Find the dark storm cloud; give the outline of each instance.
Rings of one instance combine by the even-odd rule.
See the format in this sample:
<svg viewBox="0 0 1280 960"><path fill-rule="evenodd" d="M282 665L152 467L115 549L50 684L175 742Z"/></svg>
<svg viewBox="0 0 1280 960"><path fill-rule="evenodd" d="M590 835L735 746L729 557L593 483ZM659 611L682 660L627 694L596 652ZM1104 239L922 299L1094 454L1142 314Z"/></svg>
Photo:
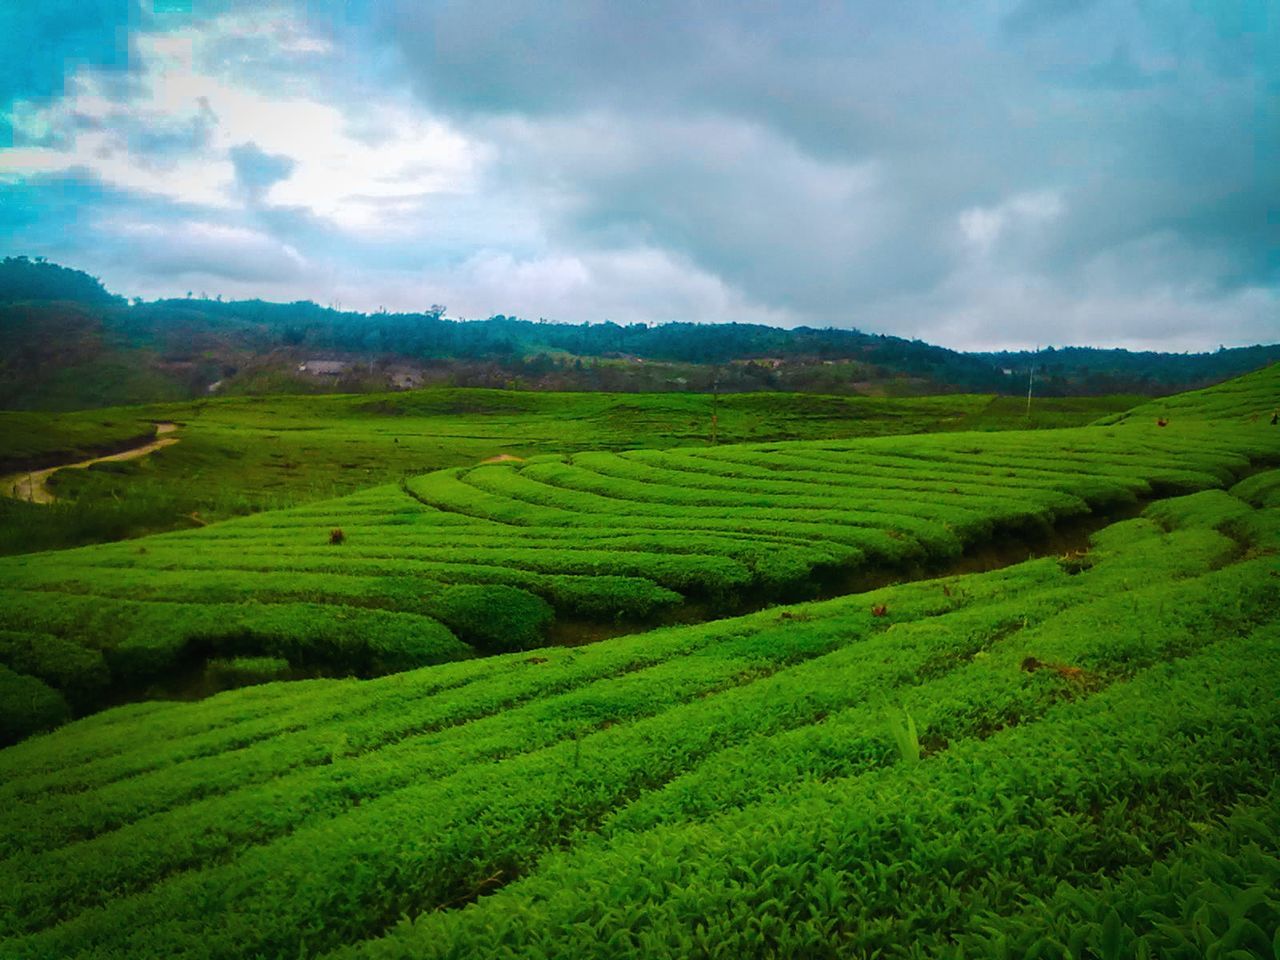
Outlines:
<svg viewBox="0 0 1280 960"><path fill-rule="evenodd" d="M1181 348L1280 337L1280 21L1266 4L1081 0L1012 0L990 4L778 2L386 2L132 4L123 0L0 5L0 88L22 142L0 155L1 221L13 246L91 266L125 292L158 292L222 277L237 292L408 305L444 299L471 314L516 311L565 319L763 319L769 322L850 325L966 346L1083 342ZM88 87L69 81L89 67Z"/></svg>
<svg viewBox="0 0 1280 960"><path fill-rule="evenodd" d="M1280 283L1274 251L1280 198L1278 21L1256 5L1179 5L1023 0L985 19L972 8L944 5L675 3L530 5L513 2L395 6L382 23L388 38L399 45L423 102L490 137L505 150L507 176L554 187L548 218L562 243L598 246L639 240L680 254L763 302L828 322L856 322L861 309L894 294L924 294L965 268L967 250L957 226L969 210L997 210L983 254L1039 283L1071 288L1100 258L1159 237L1160 256L1133 269L1158 288L1188 282L1221 293ZM1052 216L1020 217L1017 196L1049 193L1057 199Z"/></svg>

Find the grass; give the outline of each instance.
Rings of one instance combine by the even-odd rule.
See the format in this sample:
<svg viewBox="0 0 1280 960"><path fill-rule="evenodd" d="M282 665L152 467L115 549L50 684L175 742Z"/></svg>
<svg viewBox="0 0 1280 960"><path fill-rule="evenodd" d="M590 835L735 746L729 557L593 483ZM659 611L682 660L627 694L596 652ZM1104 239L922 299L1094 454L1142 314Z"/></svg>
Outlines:
<svg viewBox="0 0 1280 960"><path fill-rule="evenodd" d="M0 474L82 460L106 451L113 451L144 443L154 435L154 424L136 412L118 409L109 411L98 410L61 414L0 411Z"/></svg>
<svg viewBox="0 0 1280 960"><path fill-rule="evenodd" d="M0 560L0 715L13 745L0 750L0 956L20 958L322 957L374 958L1243 956L1266 955L1280 921L1276 760L1280 755L1280 431L1237 412L1276 395L1279 369L1183 403L1163 428L1147 417L1055 431L951 432L528 454L528 459L425 471L339 498L135 540ZM1004 537L1022 537L1120 511L1077 548L982 572L910 580ZM541 646L568 622L626 631L596 644ZM823 601L810 596L889 569L909 580ZM185 683L190 694L249 684L189 703L157 699ZM746 606L791 600L744 615L707 619Z"/></svg>
<svg viewBox="0 0 1280 960"><path fill-rule="evenodd" d="M145 703L108 712L0 752L6 814L0 844L9 880L0 899L3 952L14 957L321 955L376 957L745 955L958 955L957 942L1025 944L1059 929L1057 917L1027 911L1027 897L1052 898L1063 882L1088 892L1141 881L1153 858L1174 862L1270 796L1279 732L1280 609L1275 601L1275 511L1251 508L1269 539L1245 545L1221 532L1196 498L1163 502L1160 518L1124 520L1095 537L1095 563L1074 573L1050 557L990 573L889 587L875 593L628 636L577 649L548 649L441 665L372 681L310 681L254 687L193 704ZM888 695L913 719L928 750L917 764L904 763L879 703ZM1121 923L1120 942L1167 936L1152 920L1132 913ZM1021 666L1029 657L1080 669L1090 682ZM1275 922L1275 899L1254 902L1251 923Z"/></svg>
<svg viewBox="0 0 1280 960"><path fill-rule="evenodd" d="M0 413L0 431L13 468L76 461L105 447L117 448L133 437L150 437L153 421L178 421L181 443L140 460L59 473L51 482L62 508L47 515L25 514L0 500L0 554L54 549L194 526L225 518L327 498L434 469L474 464L491 457L668 446L674 443L710 443L712 397L695 394L564 394L485 390L433 389L396 394L310 397L232 398L65 414ZM715 402L719 442L856 437L944 430L1074 426L1129 405L1133 398L1053 399L1036 406L1030 421L1004 397L952 396L900 400L796 394L749 394L722 396Z"/></svg>
<svg viewBox="0 0 1280 960"><path fill-rule="evenodd" d="M897 749L899 761L906 763L918 763L921 757L921 749L918 732L914 721L909 712L904 711L900 714L895 710L887 710L886 717L890 732Z"/></svg>
<svg viewBox="0 0 1280 960"><path fill-rule="evenodd" d="M341 498L130 542L0 560L0 629L28 635L53 635L100 653L109 675L96 702L159 694L185 695L184 679L209 658L276 656L309 673L369 675L446 660L537 647L555 637L593 637L667 620L696 620L770 602L807 598L873 571L898 570L903 577L939 570L975 548L1014 536L1032 543L1059 525L1171 493L1205 492L1194 503L1217 525L1248 540L1253 507L1221 491L1258 463L1280 459L1280 433L1267 427L1187 419L1164 428L1140 422L1047 431L996 431L553 455L437 471ZM545 400L546 395L497 394L485 400L496 410Z"/></svg>
<svg viewBox="0 0 1280 960"><path fill-rule="evenodd" d="M536 647L578 623L591 635L668 618L700 619L759 604L815 596L824 581L838 585L865 571L935 572L973 548L1013 535L1033 540L1065 522L1159 495L1207 490L1194 503L1213 524L1248 539L1253 508L1220 490L1257 461L1280 458L1280 434L1205 424L1162 429L1136 424L1118 427L817 441L541 457L431 473L343 498L130 542L0 560L0 630L60 637L101 652L111 676L102 696L182 694L180 678L209 657L272 656L313 672L367 675L450 659Z"/></svg>
<svg viewBox="0 0 1280 960"><path fill-rule="evenodd" d="M1197 419L1210 418L1214 420L1259 426L1269 426L1270 417L1280 409L1280 392L1276 388L1278 365L1274 365L1202 390L1188 392L1146 402L1122 413L1109 416L1107 420L1118 423L1129 420L1150 421L1162 417L1174 423L1186 417Z"/></svg>

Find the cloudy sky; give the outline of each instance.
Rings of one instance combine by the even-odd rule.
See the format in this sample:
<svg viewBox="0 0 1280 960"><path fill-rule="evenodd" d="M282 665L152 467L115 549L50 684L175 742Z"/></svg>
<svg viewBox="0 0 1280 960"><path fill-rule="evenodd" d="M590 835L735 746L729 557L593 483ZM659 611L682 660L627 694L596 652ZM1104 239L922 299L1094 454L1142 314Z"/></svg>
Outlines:
<svg viewBox="0 0 1280 960"><path fill-rule="evenodd" d="M851 2L461 2L338 0L273 4L171 0L43 0L0 4L0 253L40 255L96 273L116 292L146 296L198 294L312 300L360 309L416 309L443 302L454 317L513 314L573 321L728 321L850 326L968 348L1077 343L1182 350L1280 340L1280 6L1273 0L983 0L971 4Z"/></svg>

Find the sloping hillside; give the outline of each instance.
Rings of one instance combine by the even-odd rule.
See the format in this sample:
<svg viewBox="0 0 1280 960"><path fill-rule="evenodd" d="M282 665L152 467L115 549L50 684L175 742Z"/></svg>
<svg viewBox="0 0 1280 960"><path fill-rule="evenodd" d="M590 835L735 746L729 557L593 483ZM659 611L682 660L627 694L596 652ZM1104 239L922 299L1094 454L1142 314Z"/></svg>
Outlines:
<svg viewBox="0 0 1280 960"><path fill-rule="evenodd" d="M235 394L366 392L413 385L631 392L792 391L832 394L914 396L952 392L1025 394L1029 370L1036 370L1037 393L1045 396L1158 395L1210 384L1280 359L1280 345L1259 345L1191 355L1078 348L1019 354L973 353L850 327L784 329L759 324L670 322L628 324L535 322L501 314L470 322L448 318L440 306L421 313L357 313L306 302L224 301L203 296L130 303L105 291L97 278L53 264L9 256L0 265L0 408L59 410Z"/></svg>
<svg viewBox="0 0 1280 960"><path fill-rule="evenodd" d="M89 709L217 655L218 670L261 678L325 658L353 673L403 670L389 677L267 683L189 703L153 701L114 707L0 751L0 956L19 958L447 957L860 956L1265 956L1280 920L1276 764L1280 756L1280 476L1280 429L1237 415L1238 387L1187 400L1181 416L1065 431L941 435L588 455L440 472L337 501L137 542L4 561L0 689L8 735L65 719L68 699ZM984 572L927 579L710 622L639 631L579 647L553 646L476 658L462 642L524 645L555 615L653 612L671 604L786 595L820 574L953 555L995 535L1150 497L1141 514L1100 528L1080 548ZM1275 385L1263 376L1244 385L1254 404Z"/></svg>
<svg viewBox="0 0 1280 960"><path fill-rule="evenodd" d="M1104 422L1118 422L1165 419L1171 422L1184 417L1250 424L1262 423L1280 429L1280 424L1271 425L1271 417L1280 412L1280 364L1273 364L1260 370L1209 388L1159 399L1143 404L1121 414L1105 418Z"/></svg>
<svg viewBox="0 0 1280 960"><path fill-rule="evenodd" d="M435 472L338 500L140 540L1 560L0 629L8 631L9 658L43 696L41 711L16 727L23 730L118 699L145 695L155 683L172 693L192 692L206 659L274 657L279 675L374 674L450 659L538 646L553 638L585 639L668 619L692 620L856 587L860 573L918 575L1009 536L1033 543L1064 523L1128 507L1151 498L1227 486L1257 466L1280 459L1280 428L1183 417L1165 427L1136 417L1122 425L1053 431L966 433L541 457ZM29 660L55 643L83 667L65 673L60 652L48 663ZM1248 390L1265 392L1273 381L1255 377Z"/></svg>
<svg viewBox="0 0 1280 960"><path fill-rule="evenodd" d="M0 895L0 950L12 958L316 956L417 957L847 956L884 952L905 956L1024 955L1043 937L1125 955L1180 956L1182 904L1239 903L1239 914L1208 908L1195 940L1262 952L1278 919L1274 764L1280 752L1280 616L1276 512L1212 490L1162 504L1098 534L1088 555L1038 560L993 573L923 582L706 625L433 667L378 680L273 684L190 704L149 703L118 709L0 752L0 843L7 880Z"/></svg>

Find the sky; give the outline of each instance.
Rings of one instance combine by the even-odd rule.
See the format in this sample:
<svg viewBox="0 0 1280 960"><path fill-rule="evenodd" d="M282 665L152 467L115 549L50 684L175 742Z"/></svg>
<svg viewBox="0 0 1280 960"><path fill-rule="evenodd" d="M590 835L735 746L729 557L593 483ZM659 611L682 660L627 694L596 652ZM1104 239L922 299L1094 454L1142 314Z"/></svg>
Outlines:
<svg viewBox="0 0 1280 960"><path fill-rule="evenodd" d="M979 0L973 3L783 2L317 0L243 3L194 0L0 2L0 253L36 255L89 271L122 295L305 299L356 310L417 310L443 303L455 318L502 314L576 322L733 322L850 327L975 350L1076 344L1181 351L1280 341L1280 4L1273 0Z"/></svg>

